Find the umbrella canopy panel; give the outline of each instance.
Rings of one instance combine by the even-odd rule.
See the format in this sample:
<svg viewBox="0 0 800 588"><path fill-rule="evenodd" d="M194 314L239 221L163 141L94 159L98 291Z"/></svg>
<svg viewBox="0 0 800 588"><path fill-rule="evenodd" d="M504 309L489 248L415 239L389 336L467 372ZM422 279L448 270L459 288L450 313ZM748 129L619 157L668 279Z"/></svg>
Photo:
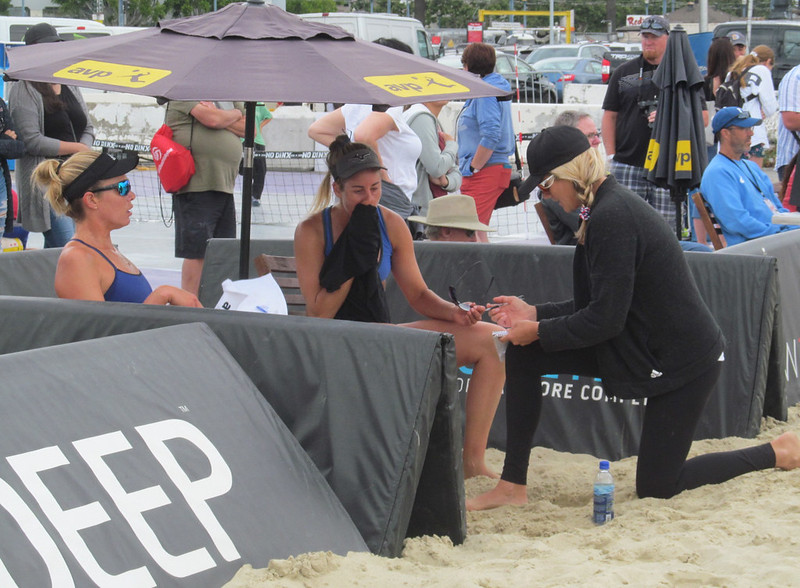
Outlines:
<svg viewBox="0 0 800 588"><path fill-rule="evenodd" d="M9 52L10 66L5 75L9 79L59 83L151 96L164 100L200 100L314 102L336 102L401 105L427 101L504 95L502 91L480 80L478 76L376 44L357 40L341 28L330 25L307 22L272 5L232 4L219 11L200 16L162 22L159 26L134 33L83 40L78 43L48 44L18 47Z"/></svg>

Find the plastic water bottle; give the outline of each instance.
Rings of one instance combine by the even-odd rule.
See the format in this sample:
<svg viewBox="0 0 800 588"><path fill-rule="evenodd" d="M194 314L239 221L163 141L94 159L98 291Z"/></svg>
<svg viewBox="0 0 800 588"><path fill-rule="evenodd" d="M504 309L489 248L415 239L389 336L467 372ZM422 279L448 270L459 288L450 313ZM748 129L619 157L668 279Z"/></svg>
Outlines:
<svg viewBox="0 0 800 588"><path fill-rule="evenodd" d="M613 478L609 470L609 462L605 460L599 461L599 470L596 476L594 484L594 496L593 519L595 525L602 525L614 518L614 483Z"/></svg>

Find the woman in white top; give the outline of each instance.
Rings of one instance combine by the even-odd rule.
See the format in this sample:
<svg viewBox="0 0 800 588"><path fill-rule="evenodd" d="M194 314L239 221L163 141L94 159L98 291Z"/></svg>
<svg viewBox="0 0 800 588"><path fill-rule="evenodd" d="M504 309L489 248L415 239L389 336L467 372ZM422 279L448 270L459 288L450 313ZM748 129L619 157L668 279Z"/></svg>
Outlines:
<svg viewBox="0 0 800 588"><path fill-rule="evenodd" d="M338 135L345 133L353 141L365 144L375 152L385 169L381 171L382 187L380 204L397 213L405 220L412 214L417 214L420 210L411 202L418 183L416 163L422 149L422 144L418 136L405 121L402 107L389 107L385 105L370 105L347 104L315 121L311 126L308 133L311 138L329 147ZM412 47L394 38L379 38L372 42L413 55ZM416 229L410 227L415 238Z"/></svg>
<svg viewBox="0 0 800 588"><path fill-rule="evenodd" d="M763 119L772 115L778 111L778 106L771 71L774 65L774 53L767 45L758 45L750 53L741 57L732 65L729 76L733 75L741 78L741 96L744 101L742 107L751 117ZM769 146L765 124L754 126L749 155L749 159L762 167L764 152Z"/></svg>
<svg viewBox="0 0 800 588"><path fill-rule="evenodd" d="M345 132L353 141L367 144L378 156L382 166L387 169L382 170L382 190L381 205L395 211L404 219L418 211L411 202L417 185L416 161L423 149L420 139L404 120L402 107L393 107L347 104L323 116L310 126L308 133L311 138L324 145L329 146L337 136Z"/></svg>

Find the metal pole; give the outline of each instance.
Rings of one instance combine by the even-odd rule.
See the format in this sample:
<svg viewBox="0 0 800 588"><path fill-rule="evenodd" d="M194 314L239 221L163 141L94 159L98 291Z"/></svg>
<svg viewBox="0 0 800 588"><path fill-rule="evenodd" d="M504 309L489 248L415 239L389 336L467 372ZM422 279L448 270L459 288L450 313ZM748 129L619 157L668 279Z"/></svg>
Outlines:
<svg viewBox="0 0 800 588"><path fill-rule="evenodd" d="M124 0L118 0L118 26L125 26L125 19Z"/></svg>
<svg viewBox="0 0 800 588"><path fill-rule="evenodd" d="M243 161L242 172L243 178L242 201L242 214L240 244L239 279L245 279L249 278L252 194L253 166L253 149L255 130L255 102L245 102L245 131L243 149Z"/></svg>
<svg viewBox="0 0 800 588"><path fill-rule="evenodd" d="M699 22L699 32L708 32L708 0L700 0L699 7L700 7Z"/></svg>
<svg viewBox="0 0 800 588"><path fill-rule="evenodd" d="M648 16L649 14L649 0L644 0L645 6L645 15Z"/></svg>
<svg viewBox="0 0 800 588"><path fill-rule="evenodd" d="M748 0L747 18L746 35L747 49L749 50L751 47L752 20L753 16L753 0Z"/></svg>
<svg viewBox="0 0 800 588"><path fill-rule="evenodd" d="M554 38L554 0L549 0L549 43L553 44L556 42Z"/></svg>

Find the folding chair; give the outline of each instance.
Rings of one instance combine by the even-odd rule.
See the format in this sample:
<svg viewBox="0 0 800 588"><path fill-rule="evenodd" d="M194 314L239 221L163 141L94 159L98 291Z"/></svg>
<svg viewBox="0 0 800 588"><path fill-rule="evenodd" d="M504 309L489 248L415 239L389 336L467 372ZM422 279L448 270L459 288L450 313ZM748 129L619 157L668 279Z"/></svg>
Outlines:
<svg viewBox="0 0 800 588"><path fill-rule="evenodd" d="M700 215L701 220L715 250L720 250L726 246L725 239L720 225L718 221L714 216L709 206L703 198L701 193L697 192L692 195L693 201Z"/></svg>

